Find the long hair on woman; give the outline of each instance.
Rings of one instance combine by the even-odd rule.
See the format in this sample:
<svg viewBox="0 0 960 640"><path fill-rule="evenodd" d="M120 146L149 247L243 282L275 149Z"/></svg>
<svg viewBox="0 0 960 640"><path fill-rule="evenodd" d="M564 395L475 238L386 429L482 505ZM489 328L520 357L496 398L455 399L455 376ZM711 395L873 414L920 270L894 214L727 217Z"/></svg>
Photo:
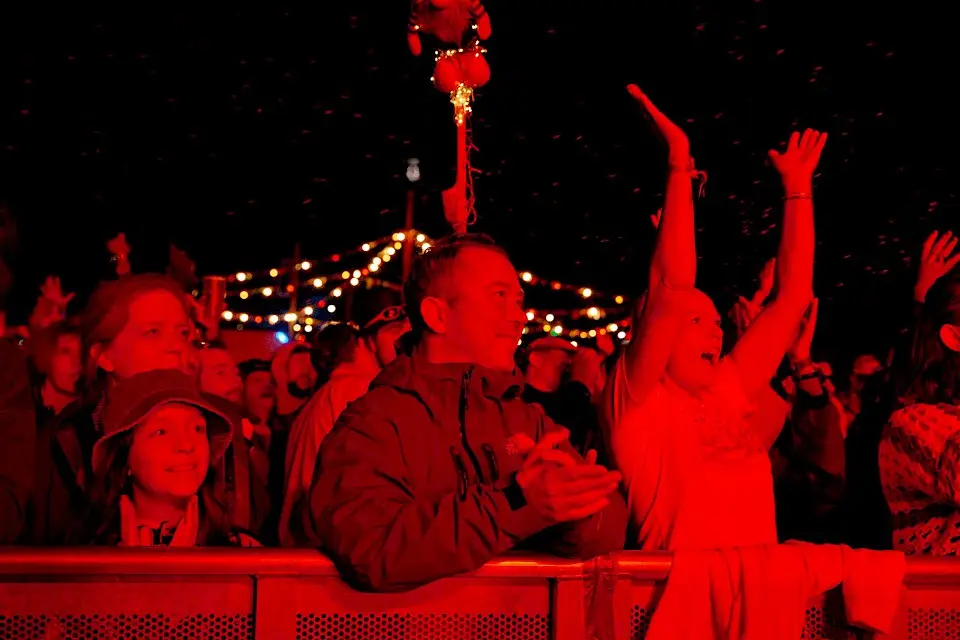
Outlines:
<svg viewBox="0 0 960 640"><path fill-rule="evenodd" d="M133 439L133 432L126 432L107 445L105 473L94 477L88 489L89 504L85 514L79 517L68 538L68 544L118 545L121 540L120 501L122 496L132 497L133 480L129 471L128 458ZM196 544L201 545L224 538L230 533L226 505L217 499L213 490L215 467L211 467L199 492L199 509L200 519Z"/></svg>
<svg viewBox="0 0 960 640"><path fill-rule="evenodd" d="M905 396L902 400L905 404L923 403L928 404L944 403L960 405L960 354L946 345L941 334L951 325L960 326L960 274L953 273L939 280L929 291L917 327L911 353L911 373Z"/></svg>

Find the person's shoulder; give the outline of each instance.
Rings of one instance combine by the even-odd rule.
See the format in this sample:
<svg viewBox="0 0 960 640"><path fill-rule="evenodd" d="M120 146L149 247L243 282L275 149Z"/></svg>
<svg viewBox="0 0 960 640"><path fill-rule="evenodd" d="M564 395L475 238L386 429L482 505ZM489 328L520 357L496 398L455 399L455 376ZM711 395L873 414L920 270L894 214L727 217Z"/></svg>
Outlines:
<svg viewBox="0 0 960 640"><path fill-rule="evenodd" d="M0 384L9 385L18 382L22 384L29 384L29 377L28 360L23 350L8 340L0 338Z"/></svg>
<svg viewBox="0 0 960 640"><path fill-rule="evenodd" d="M415 397L390 386L375 386L349 404L339 416L330 437L345 431L362 432L378 431L389 425L393 430L402 423L420 419L417 410L419 403Z"/></svg>

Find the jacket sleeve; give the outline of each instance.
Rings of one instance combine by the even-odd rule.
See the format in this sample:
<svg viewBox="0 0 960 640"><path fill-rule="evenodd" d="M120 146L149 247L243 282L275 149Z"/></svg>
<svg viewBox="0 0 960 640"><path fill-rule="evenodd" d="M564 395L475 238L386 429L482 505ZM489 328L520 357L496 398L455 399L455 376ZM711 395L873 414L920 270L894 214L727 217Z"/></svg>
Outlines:
<svg viewBox="0 0 960 640"><path fill-rule="evenodd" d="M615 491L610 496L610 502L604 509L590 517L576 522L556 525L545 536L546 551L562 557L581 559L589 559L615 551L619 551L624 549L628 519L628 511L623 497L620 491ZM560 428L549 418L543 415L543 425L540 431L544 434ZM571 445L567 444L563 447L579 460L583 460Z"/></svg>
<svg viewBox="0 0 960 640"><path fill-rule="evenodd" d="M528 505L513 509L504 494L485 485L471 486L463 497L456 492L445 494L414 490L407 464L407 456L396 424L374 407L395 407L391 398L372 392L349 407L323 442L311 490L310 511L306 518L309 537L331 556L345 580L356 589L378 592L397 592L413 589L439 579L473 570L545 528L546 524ZM405 415L397 409L392 415Z"/></svg>
<svg viewBox="0 0 960 640"><path fill-rule="evenodd" d="M0 344L0 436L4 444L0 447L0 544L12 543L19 537L25 522L26 505L32 492L33 484L37 425L28 372L25 359L18 349L8 343Z"/></svg>

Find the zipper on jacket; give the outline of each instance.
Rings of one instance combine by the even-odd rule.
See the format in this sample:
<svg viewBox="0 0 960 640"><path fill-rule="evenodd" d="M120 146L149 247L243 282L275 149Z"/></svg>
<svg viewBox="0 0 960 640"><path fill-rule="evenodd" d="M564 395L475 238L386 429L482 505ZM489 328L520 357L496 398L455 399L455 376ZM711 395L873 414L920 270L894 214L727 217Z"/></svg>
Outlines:
<svg viewBox="0 0 960 640"><path fill-rule="evenodd" d="M458 415L461 439L462 444L476 472L480 482L484 481L482 469L478 459L469 444L466 432L466 415L468 408L468 395L472 372L472 368L463 375L461 382L461 390Z"/></svg>

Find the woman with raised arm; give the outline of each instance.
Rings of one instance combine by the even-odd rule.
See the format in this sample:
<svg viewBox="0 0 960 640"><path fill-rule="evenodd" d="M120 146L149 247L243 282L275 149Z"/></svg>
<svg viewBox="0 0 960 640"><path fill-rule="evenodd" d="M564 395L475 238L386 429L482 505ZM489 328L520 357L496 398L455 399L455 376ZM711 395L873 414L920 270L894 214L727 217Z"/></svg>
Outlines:
<svg viewBox="0 0 960 640"><path fill-rule="evenodd" d="M722 333L719 314L709 298L695 288L696 258L692 181L696 175L686 135L651 103L636 85L627 88L653 122L668 145L668 178L663 214L649 277L649 290L633 339L621 358L606 389L602 411L604 427L614 461L623 475L638 546L646 550L702 549L777 543L771 469L767 452L778 433L758 433L747 424L752 399L769 383L791 344L811 300L814 245L812 178L827 136L811 130L793 134L784 153L770 151L770 157L781 178L786 193L783 233L777 261L778 292L726 357L721 358Z"/></svg>

